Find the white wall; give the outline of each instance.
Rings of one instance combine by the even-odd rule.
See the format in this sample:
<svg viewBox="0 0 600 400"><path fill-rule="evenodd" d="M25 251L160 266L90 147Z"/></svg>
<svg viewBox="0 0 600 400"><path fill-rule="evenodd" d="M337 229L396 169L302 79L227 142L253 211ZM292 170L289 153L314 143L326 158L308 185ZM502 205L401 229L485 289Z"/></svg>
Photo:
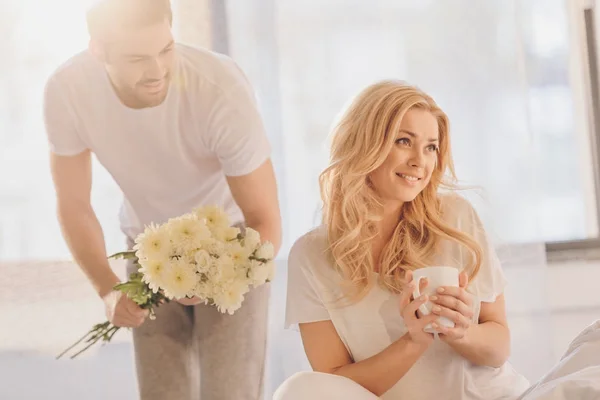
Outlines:
<svg viewBox="0 0 600 400"><path fill-rule="evenodd" d="M600 318L600 292L597 287L600 280L600 260L551 261L545 269L546 273L525 268L505 268L510 285L507 291L507 306L513 343L511 360L517 369L521 371L531 380L535 380L542 376L562 355L573 338L584 328ZM537 286L537 279L545 280L541 290ZM524 297L530 287L534 292L530 298ZM547 308L535 302L541 299L545 300Z"/></svg>

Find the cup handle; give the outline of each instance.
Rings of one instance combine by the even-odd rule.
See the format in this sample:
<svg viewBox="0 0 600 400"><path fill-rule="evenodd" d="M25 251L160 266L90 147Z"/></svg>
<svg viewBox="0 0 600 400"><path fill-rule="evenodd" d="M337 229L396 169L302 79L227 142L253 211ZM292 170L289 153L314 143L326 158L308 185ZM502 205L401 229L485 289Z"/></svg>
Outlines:
<svg viewBox="0 0 600 400"><path fill-rule="evenodd" d="M415 288L413 292L413 298L416 299L421 296L420 291L420 281L426 277L420 276L422 277L417 278ZM424 315L429 315L430 313L425 304L423 304L419 307L419 311Z"/></svg>

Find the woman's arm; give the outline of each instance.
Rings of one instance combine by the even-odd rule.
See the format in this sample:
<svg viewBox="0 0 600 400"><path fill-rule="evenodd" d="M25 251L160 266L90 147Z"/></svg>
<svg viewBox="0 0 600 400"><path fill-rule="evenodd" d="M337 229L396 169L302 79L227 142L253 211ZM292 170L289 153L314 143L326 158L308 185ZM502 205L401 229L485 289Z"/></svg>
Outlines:
<svg viewBox="0 0 600 400"><path fill-rule="evenodd" d="M300 324L301 334L306 354L314 371L328 373L343 376L356 382L377 396L381 396L397 383L427 349L428 345L414 343L405 335L378 354L354 364L331 321L320 321L312 323Z"/></svg>
<svg viewBox="0 0 600 400"><path fill-rule="evenodd" d="M482 302L478 324L471 324L466 330L463 338L454 338L450 335L439 336L458 353L474 364L499 368L506 362L510 354L510 334L506 318L504 295L499 295L494 303L488 303ZM446 332L441 330L442 334Z"/></svg>
<svg viewBox="0 0 600 400"><path fill-rule="evenodd" d="M447 328L435 325L440 333L440 338L448 344L462 356L474 364L495 367L500 367L506 362L510 354L510 335L506 316L504 294L499 295L493 303L483 302L481 304L479 317L477 325L472 323L473 298L465 289L467 277L464 272L460 274L459 287L443 287L443 292L431 297L432 302L438 305L439 309L432 309L435 314L449 318L455 322L455 328Z"/></svg>
<svg viewBox="0 0 600 400"><path fill-rule="evenodd" d="M419 318L415 314L419 306L428 301L425 295L411 303L410 298L413 288L412 284L404 290L400 300L400 310L409 332L379 353L359 362L354 362L330 320L299 324L304 348L309 361L314 371L328 373L346 377L356 382L378 396L382 395L398 382L427 349L433 340L433 335L423 331L426 325L440 318L433 314Z"/></svg>

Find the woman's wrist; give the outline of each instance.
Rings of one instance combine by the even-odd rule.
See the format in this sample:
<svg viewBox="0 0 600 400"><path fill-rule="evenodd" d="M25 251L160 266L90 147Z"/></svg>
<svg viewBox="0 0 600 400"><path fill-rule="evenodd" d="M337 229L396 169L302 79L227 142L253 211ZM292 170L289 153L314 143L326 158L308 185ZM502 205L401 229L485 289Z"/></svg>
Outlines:
<svg viewBox="0 0 600 400"><path fill-rule="evenodd" d="M398 351L407 354L421 354L427 350L431 343L423 343L414 341L408 333L397 340L394 344Z"/></svg>

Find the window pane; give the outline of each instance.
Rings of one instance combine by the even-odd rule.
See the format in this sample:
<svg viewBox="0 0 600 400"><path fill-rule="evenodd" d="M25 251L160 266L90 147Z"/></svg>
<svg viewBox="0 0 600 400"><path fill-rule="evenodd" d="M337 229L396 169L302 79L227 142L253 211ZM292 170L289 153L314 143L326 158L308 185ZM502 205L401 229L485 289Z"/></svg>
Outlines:
<svg viewBox="0 0 600 400"><path fill-rule="evenodd" d="M570 240L596 237L597 231L587 133L580 123L582 103L577 88L583 84L581 70L574 61L579 44L571 37L569 15L563 0L494 1L486 2L432 0L396 1L261 1L262 7L229 5L232 56L248 71L260 94L278 91L281 114L278 131L270 133L280 137L279 148L283 155L279 168L279 179L288 222L286 233L287 244L317 224L320 204L317 177L328 161L328 136L330 125L345 103L362 88L378 79L389 78L408 80L433 95L450 117L455 164L461 183L483 187L482 195L473 197L474 202L494 211L485 217L501 240L511 242ZM261 68L278 71L270 82L261 78ZM277 118L270 107L263 107L267 121Z"/></svg>

